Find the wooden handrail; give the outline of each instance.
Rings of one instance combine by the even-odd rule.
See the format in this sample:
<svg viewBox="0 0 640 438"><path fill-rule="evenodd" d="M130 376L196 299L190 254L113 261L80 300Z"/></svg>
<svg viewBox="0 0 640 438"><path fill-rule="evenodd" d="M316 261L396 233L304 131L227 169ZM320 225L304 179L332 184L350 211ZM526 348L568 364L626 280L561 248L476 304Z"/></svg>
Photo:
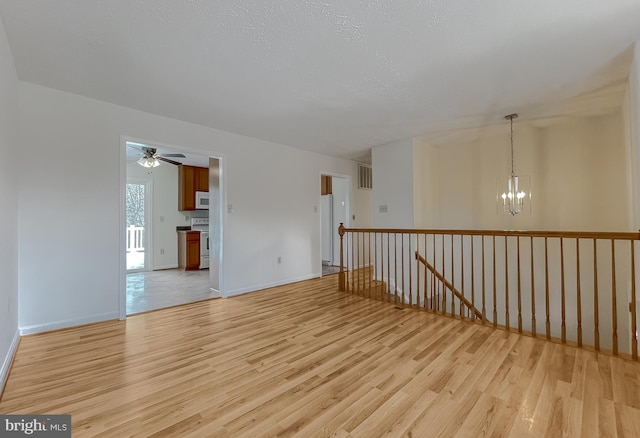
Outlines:
<svg viewBox="0 0 640 438"><path fill-rule="evenodd" d="M424 234L447 235L484 236L505 236L509 237L513 236L530 237L567 238L592 239L640 240L640 232L601 232L579 231L535 231L513 230L471 230L449 229L406 229L384 228L349 228L343 227L344 233L351 232L390 233L397 234Z"/></svg>
<svg viewBox="0 0 640 438"><path fill-rule="evenodd" d="M417 251L415 253L415 258L421 263L439 280L464 304L468 308L472 310L477 319L482 320L482 312L475 308L473 304L461 293L441 274Z"/></svg>

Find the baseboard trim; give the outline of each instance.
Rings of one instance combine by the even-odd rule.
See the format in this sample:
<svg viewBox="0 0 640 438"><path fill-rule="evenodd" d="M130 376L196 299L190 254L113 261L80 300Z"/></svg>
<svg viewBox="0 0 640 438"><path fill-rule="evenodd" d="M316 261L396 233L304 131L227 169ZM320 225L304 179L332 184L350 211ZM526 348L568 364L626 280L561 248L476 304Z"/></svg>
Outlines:
<svg viewBox="0 0 640 438"><path fill-rule="evenodd" d="M283 285L311 279L321 277L321 273L315 273L309 275L287 279L285 280L271 283L267 283L246 288L242 288L230 291L223 295L220 296L227 298L247 293L256 292L260 290Z"/></svg>
<svg viewBox="0 0 640 438"><path fill-rule="evenodd" d="M0 397L1 397L11 369L19 343L20 337L20 333L18 329L16 329L14 336L6 356L5 357L2 366L0 370Z"/></svg>
<svg viewBox="0 0 640 438"><path fill-rule="evenodd" d="M81 318L64 320L46 323L20 327L20 335L25 335L45 332L67 328L83 325L110 320L119 319L119 312L115 311L101 314L93 315Z"/></svg>

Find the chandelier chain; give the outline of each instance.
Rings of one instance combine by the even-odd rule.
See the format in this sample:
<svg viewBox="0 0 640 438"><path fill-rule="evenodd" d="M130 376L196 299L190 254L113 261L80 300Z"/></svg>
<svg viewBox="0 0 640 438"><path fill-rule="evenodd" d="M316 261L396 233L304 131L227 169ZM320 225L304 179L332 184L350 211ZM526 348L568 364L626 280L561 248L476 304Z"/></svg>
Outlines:
<svg viewBox="0 0 640 438"><path fill-rule="evenodd" d="M509 116L510 122L510 136L511 156L511 174L512 178L515 175L514 170L514 156L513 137L513 115Z"/></svg>

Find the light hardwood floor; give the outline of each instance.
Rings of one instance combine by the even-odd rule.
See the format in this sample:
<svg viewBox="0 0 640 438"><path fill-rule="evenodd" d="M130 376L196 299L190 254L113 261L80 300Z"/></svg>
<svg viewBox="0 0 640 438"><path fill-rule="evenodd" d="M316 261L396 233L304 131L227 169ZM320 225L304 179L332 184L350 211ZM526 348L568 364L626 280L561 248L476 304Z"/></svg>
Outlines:
<svg viewBox="0 0 640 438"><path fill-rule="evenodd" d="M0 413L71 413L74 437L97 436L239 437L248 436L352 437L511 436L640 436L640 364L409 309L399 310L390 304L336 292L336 275L226 299L211 300L134 316L124 322L114 321L22 338L0 407Z"/></svg>

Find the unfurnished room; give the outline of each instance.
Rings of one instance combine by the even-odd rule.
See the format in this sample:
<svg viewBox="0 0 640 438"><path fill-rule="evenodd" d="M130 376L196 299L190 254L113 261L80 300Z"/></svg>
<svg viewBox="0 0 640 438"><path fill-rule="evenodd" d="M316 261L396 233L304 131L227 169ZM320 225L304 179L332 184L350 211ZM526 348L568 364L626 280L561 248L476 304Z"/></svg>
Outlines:
<svg viewBox="0 0 640 438"><path fill-rule="evenodd" d="M640 436L640 361L638 357L640 276L640 8L639 0L493 1L291 1L76 1L0 0L0 226L5 231L0 247L0 436L149 437L439 437Z"/></svg>

